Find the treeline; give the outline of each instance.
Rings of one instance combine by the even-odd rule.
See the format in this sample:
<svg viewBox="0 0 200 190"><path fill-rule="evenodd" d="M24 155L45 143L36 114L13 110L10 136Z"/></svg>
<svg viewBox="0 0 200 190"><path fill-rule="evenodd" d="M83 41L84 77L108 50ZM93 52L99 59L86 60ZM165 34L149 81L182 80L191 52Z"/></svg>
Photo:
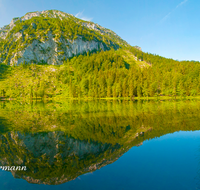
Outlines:
<svg viewBox="0 0 200 190"><path fill-rule="evenodd" d="M138 67L137 64L130 64L125 61L123 49L117 52L113 50L96 54L89 56L82 56L76 57L65 63L66 67L60 75L60 80L69 84L69 89L70 97L97 97L101 98L106 97L149 97L161 95L172 96L192 96L199 95L200 91L200 78L199 74L200 68L200 63L191 61L181 61L181 62L142 52L133 47L127 50L139 60L144 61L152 65L151 66L142 68ZM69 68L75 68L72 70ZM68 71L68 74L64 73Z"/></svg>
<svg viewBox="0 0 200 190"><path fill-rule="evenodd" d="M156 55L145 53L133 47L129 48L130 49L111 50L103 52L87 53L84 55L80 55L66 60L62 66L30 65L25 64L18 67L13 67L10 72L5 79L0 82L1 96L15 98L19 97L34 98L60 97L65 98L100 98L139 97L168 96L195 96L200 94L200 63L192 61L176 61L171 59L167 59ZM137 63L143 60L151 66L146 67L140 67ZM129 63L126 58L127 55L133 59Z"/></svg>

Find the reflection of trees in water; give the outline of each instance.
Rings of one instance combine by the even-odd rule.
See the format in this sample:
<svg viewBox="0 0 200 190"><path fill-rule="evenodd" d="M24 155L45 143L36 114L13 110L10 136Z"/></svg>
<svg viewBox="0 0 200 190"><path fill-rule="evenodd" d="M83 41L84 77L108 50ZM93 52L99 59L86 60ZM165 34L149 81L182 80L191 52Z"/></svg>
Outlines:
<svg viewBox="0 0 200 190"><path fill-rule="evenodd" d="M43 131L64 131L76 138L83 139L90 134L97 132L105 135L108 134L107 137L118 136L119 138L123 136L124 132L128 130L126 126L129 126L130 130L135 131L143 126L153 128L164 132L173 132L177 130L196 130L200 117L198 113L200 109L200 102L196 101L180 102L141 102L123 101L125 102L117 101L105 101L95 102L91 102L84 102L46 103L33 103L27 104L12 102L7 102L5 108L1 110L0 115L13 125L13 130L20 131L34 132ZM105 137L100 137L100 140ZM82 132L82 137L80 132ZM99 137L94 137L95 139Z"/></svg>
<svg viewBox="0 0 200 190"><path fill-rule="evenodd" d="M5 119L0 119L1 126L6 126L8 131L17 131L11 132L2 131L0 139L0 156L2 164L7 164L2 162L4 160L11 164L20 164L27 165L29 171L25 174L18 172L12 174L16 177L23 178L33 183L60 184L75 178L80 175L100 168L114 161L133 146L140 144L145 140L157 137L180 130L199 130L200 117L199 113L200 107L200 102L195 101L179 102L156 102L108 101L101 101L99 102L76 102L54 103L39 103L23 104L15 102L6 102L3 109L1 107L0 116Z"/></svg>

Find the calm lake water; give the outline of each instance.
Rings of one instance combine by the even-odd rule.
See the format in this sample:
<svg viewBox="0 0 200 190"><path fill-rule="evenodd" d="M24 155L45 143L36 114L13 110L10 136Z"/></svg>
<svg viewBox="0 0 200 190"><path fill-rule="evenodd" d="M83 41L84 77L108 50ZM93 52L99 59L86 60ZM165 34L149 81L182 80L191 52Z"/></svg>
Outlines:
<svg viewBox="0 0 200 190"><path fill-rule="evenodd" d="M141 190L174 190L172 189L191 190L200 189L200 101L158 101L144 102L140 101L136 102L130 101L100 101L80 102L76 101L58 102L32 102L28 103L10 101L12 102L0 102L0 166L26 166L27 171L6 171L0 170L0 189L3 190L52 190L56 189L79 190L130 190L134 189Z"/></svg>

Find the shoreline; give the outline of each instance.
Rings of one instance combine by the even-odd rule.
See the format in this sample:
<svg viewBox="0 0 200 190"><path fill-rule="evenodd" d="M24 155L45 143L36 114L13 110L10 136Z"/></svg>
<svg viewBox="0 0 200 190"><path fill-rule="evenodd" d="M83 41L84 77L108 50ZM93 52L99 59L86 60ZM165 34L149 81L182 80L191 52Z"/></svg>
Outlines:
<svg viewBox="0 0 200 190"><path fill-rule="evenodd" d="M66 97L62 97L44 98L31 98L33 99L27 98L0 98L0 101L58 101L63 100L61 101L76 100L90 100L88 101L95 100L125 100L130 101L147 100L155 100L159 101L168 100L192 100L197 99L195 100L200 100L200 96L166 96L158 96L156 97L136 97L132 98L128 97L112 97L96 98L86 97L80 98Z"/></svg>

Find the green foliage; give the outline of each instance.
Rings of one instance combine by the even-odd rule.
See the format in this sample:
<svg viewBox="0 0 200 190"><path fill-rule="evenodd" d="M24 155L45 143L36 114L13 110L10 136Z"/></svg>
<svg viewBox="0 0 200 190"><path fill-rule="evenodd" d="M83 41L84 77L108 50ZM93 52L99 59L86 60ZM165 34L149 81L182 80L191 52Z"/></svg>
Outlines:
<svg viewBox="0 0 200 190"><path fill-rule="evenodd" d="M0 89L6 98L29 98L51 98L55 97L60 98L97 98L144 97L173 96L171 97L182 96L195 96L200 95L200 77L199 73L200 69L200 63L198 62L181 61L181 62L165 58L142 52L134 48L124 49L97 52L89 53L82 55L76 56L70 59L64 60L64 65L60 66L50 66L43 63L39 65L33 65L23 64L18 67L13 67L8 75L1 74L4 79L0 81ZM139 55L142 54L144 60L148 66L144 67L140 67L133 59L130 62L128 58ZM2 65L2 74L5 69L12 68L5 65Z"/></svg>
<svg viewBox="0 0 200 190"><path fill-rule="evenodd" d="M32 17L31 19L22 21L16 19L15 25L5 39L0 39L0 61L4 63L9 63L10 59L15 55L15 59L22 57L17 53L23 50L35 40L37 40L41 43L48 40L50 33L58 45L59 55L63 55L62 44L63 39L71 41L79 37L86 41L101 41L103 45L108 51L98 51L86 52L81 55L74 56L70 58L63 57L63 66L49 66L44 61L34 66L29 63L24 63L19 67L10 68L5 65L0 64L0 89L1 95L5 98L55 98L96 98L147 97L170 96L174 97L179 96L195 96L200 95L200 63L193 61L177 61L148 53L145 53L138 49L130 46L112 32L95 24L96 30L90 29L93 23L84 21L70 15L58 11L52 10L38 17ZM17 33L20 37L17 40L15 36Z"/></svg>

